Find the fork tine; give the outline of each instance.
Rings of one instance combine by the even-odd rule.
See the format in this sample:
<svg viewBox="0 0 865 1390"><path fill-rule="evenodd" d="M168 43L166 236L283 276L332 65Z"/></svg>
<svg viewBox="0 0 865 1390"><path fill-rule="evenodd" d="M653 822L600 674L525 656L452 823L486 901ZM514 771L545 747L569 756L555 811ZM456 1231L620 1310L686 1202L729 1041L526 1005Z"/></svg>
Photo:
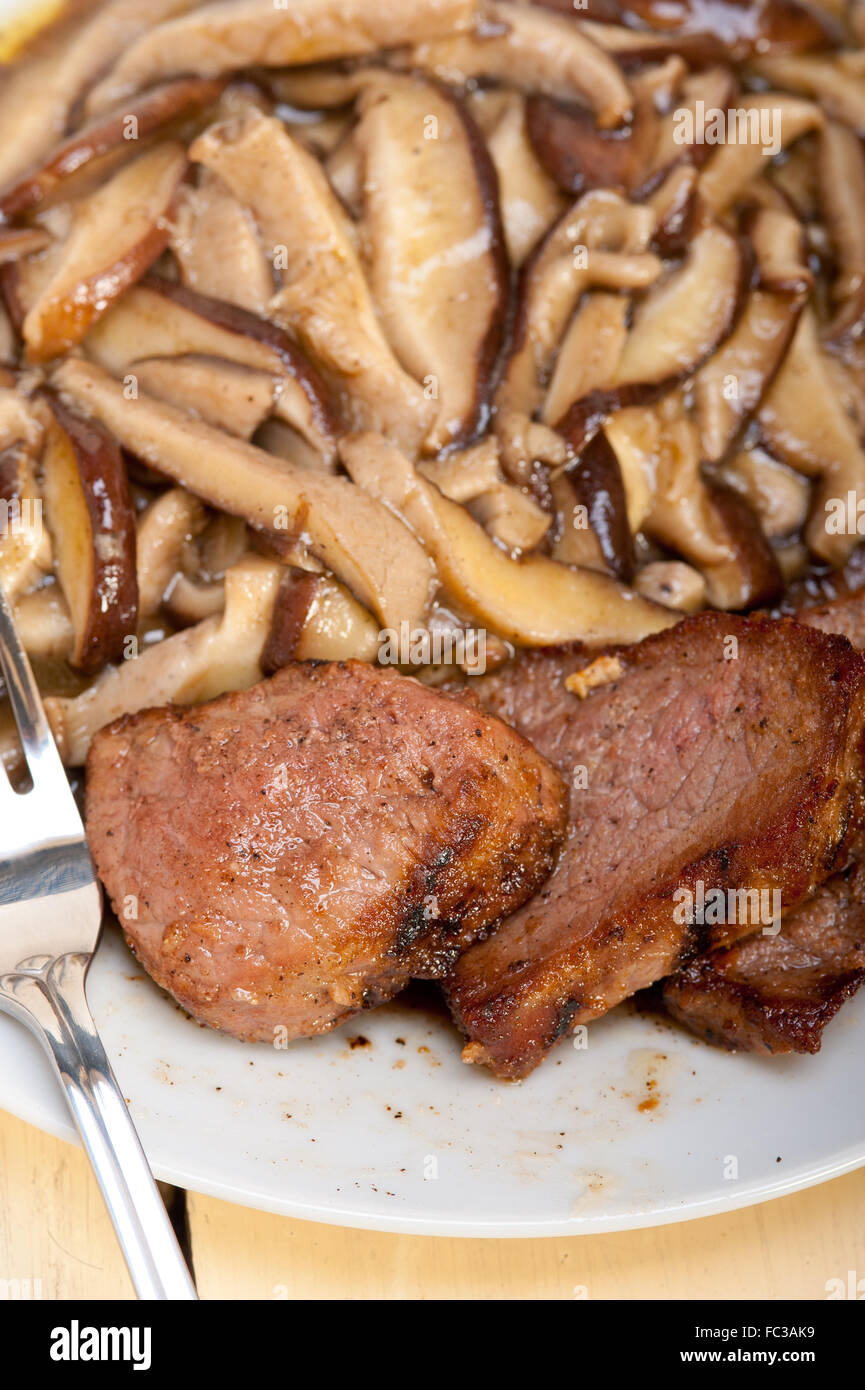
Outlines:
<svg viewBox="0 0 865 1390"><path fill-rule="evenodd" d="M0 661L12 710L18 730L21 744L32 779L34 790L50 790L55 798L64 795L74 807L74 800L44 710L40 694L27 657L20 642L5 594L0 585ZM0 795L11 787L4 771Z"/></svg>

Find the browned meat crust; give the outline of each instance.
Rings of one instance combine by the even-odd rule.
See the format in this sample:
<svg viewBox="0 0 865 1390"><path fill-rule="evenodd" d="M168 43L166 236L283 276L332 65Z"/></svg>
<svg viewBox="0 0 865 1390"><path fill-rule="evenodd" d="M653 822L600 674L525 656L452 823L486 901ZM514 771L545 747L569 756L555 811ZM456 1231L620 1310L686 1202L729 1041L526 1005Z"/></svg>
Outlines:
<svg viewBox="0 0 865 1390"><path fill-rule="evenodd" d="M715 1046L766 1054L818 1051L824 1028L865 979L865 871L857 863L819 888L813 896L786 917L778 937L760 935L743 940L728 949L699 956L665 982L660 996L670 1015ZM800 623L847 637L856 648L865 646L865 548L858 549L844 569L796 586L786 602ZM857 860L862 860L865 844L856 845Z"/></svg>
<svg viewBox="0 0 865 1390"><path fill-rule="evenodd" d="M549 874L564 833L566 793L558 775L522 737L472 706L394 673L353 662L337 665L293 665L245 693L229 695L197 708L151 710L120 720L96 737L88 763L87 826L94 859L133 949L155 980L200 1020L243 1038L266 1041L321 1032L396 993L413 976L442 976L463 947L497 919L526 901Z"/></svg>
<svg viewBox="0 0 865 1390"><path fill-rule="evenodd" d="M824 603L815 605L800 611L797 615L798 622L825 632L844 636L858 649L865 649L865 590L839 596Z"/></svg>
<svg viewBox="0 0 865 1390"><path fill-rule="evenodd" d="M831 878L810 899L788 915L778 936L755 935L728 948L698 957L665 982L662 999L670 1014L693 1032L720 1047L763 1054L818 1052L824 1029L842 1005L865 981L865 870L857 863L848 872Z"/></svg>
<svg viewBox="0 0 865 1390"><path fill-rule="evenodd" d="M570 834L557 869L536 898L460 959L446 985L454 1017L470 1040L465 1059L487 1063L504 1078L525 1076L561 1036L670 972L680 960L710 946L727 944L754 929L748 920L707 928L683 921L678 891L764 889L780 891L782 909L790 909L847 860L849 841L861 817L860 785L865 699L865 662L845 640L785 622L707 612L620 653L623 675L579 701L564 690L563 677L579 660L560 653L535 653L476 687L487 708L512 723L572 781Z"/></svg>

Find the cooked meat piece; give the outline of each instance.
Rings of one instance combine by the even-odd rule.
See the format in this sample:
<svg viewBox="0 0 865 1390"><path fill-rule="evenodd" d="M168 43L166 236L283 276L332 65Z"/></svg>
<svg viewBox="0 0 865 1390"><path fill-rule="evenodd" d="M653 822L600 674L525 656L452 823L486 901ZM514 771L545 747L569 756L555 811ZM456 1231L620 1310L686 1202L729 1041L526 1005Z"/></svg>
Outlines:
<svg viewBox="0 0 865 1390"><path fill-rule="evenodd" d="M817 1052L825 1026L865 979L865 869L857 862L847 872L832 878L785 918L780 934L751 936L726 949L697 956L663 984L662 1000L670 1014L692 1031L719 1046L762 1053ZM865 648L865 549L858 550L844 569L807 581L792 591L788 604L801 623L844 636L856 647ZM865 855L865 842L855 846L858 861Z"/></svg>
<svg viewBox="0 0 865 1390"><path fill-rule="evenodd" d="M549 874L564 833L566 792L559 777L522 737L469 704L391 672L353 663L292 666L253 688L192 709L153 709L118 721L98 735L89 754L87 788L87 830L96 865L134 951L155 980L201 1021L245 1039L267 1041L322 1032L395 994L412 976L441 977L468 942L531 895Z"/></svg>
<svg viewBox="0 0 865 1390"><path fill-rule="evenodd" d="M764 1054L813 1053L820 1049L823 1030L844 1003L865 980L865 868L858 863L820 887L812 897L788 915L778 936L756 934L726 949L704 954L686 965L663 984L663 1001L671 1016L716 1046Z"/></svg>
<svg viewBox="0 0 865 1390"><path fill-rule="evenodd" d="M620 674L579 700L565 690L564 678L581 660L563 653L528 653L508 670L476 684L485 706L524 733L571 781L570 832L558 866L537 897L458 961L445 986L454 1016L470 1040L465 1060L487 1063L501 1077L524 1077L571 1027L598 1017L624 998L670 973L682 955L728 943L753 930L751 912L736 910L728 915L746 920L698 926L700 891L778 890L782 908L792 908L842 863L861 814L860 791L865 695L865 661L844 640L784 622L705 612L618 654Z"/></svg>
<svg viewBox="0 0 865 1390"><path fill-rule="evenodd" d="M865 591L854 591L823 603L800 611L796 620L808 626L827 632L844 636L858 649L865 649Z"/></svg>

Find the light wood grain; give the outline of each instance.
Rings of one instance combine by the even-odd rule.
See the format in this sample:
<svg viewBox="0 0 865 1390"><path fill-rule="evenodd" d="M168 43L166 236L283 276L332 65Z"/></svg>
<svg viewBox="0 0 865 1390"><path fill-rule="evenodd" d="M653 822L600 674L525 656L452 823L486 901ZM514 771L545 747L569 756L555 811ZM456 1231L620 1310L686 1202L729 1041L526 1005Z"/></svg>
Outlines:
<svg viewBox="0 0 865 1390"><path fill-rule="evenodd" d="M0 1112L0 1298L20 1294L22 1286L2 1281L39 1280L36 1290L44 1299L79 1299L96 1300L133 1297L133 1291L95 1180L82 1150L59 1141Z"/></svg>
<svg viewBox="0 0 865 1390"><path fill-rule="evenodd" d="M865 1279L865 1169L818 1188L730 1215L626 1234L531 1241L471 1241L392 1236L291 1221L190 1194L188 1200L195 1271L201 1295L207 1299L556 1299L825 1299L827 1279L846 1278L849 1269ZM130 1298L132 1291L92 1174L81 1152L0 1113L0 1298L22 1291L4 1280L41 1280L37 1290L44 1299Z"/></svg>
<svg viewBox="0 0 865 1390"><path fill-rule="evenodd" d="M563 1239L490 1241L405 1237L339 1229L260 1214L190 1194L189 1211L195 1266L202 1297L230 1299L553 1299L824 1299L827 1280L857 1269L865 1277L865 1232L861 1218L865 1196L865 1170L821 1187L726 1216L629 1233Z"/></svg>

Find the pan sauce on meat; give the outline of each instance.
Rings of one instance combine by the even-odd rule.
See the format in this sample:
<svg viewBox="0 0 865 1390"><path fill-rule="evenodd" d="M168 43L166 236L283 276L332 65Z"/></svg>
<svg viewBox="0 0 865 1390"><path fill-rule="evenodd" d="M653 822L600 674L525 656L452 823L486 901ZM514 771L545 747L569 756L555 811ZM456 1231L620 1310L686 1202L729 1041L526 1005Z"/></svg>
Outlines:
<svg viewBox="0 0 865 1390"><path fill-rule="evenodd" d="M840 867L860 780L860 662L842 642L791 626L712 615L809 607L801 622L860 644L858 503L865 503L865 33L860 6L593 0L590 14L558 0L151 0L73 0L66 19L0 76L0 239L0 500L22 520L0 535L0 578L41 681L57 742L69 767L90 760L91 809L104 876L118 904L126 875L154 911L125 926L146 966L200 1017L250 1037L283 1021L293 1033L320 1029L396 991L412 973L451 973L450 996L482 1059L509 1076L526 1072L558 1033L668 972L707 943L667 919L664 894L695 868L732 886L778 885L787 908ZM302 939L256 922L260 891L293 920L297 865L285 859L263 889L259 860L245 863L244 903L233 898L225 842L244 834L244 797L216 797L194 751L229 707L243 726L302 687L328 707L323 726L356 761L357 785L336 796L354 869L362 859L386 906L374 927L350 912L334 925L312 900ZM417 720L412 739L444 719L448 778L464 773L469 822L489 795L490 824L469 847L455 805L426 789L398 852L357 809L364 777L420 775L368 741L369 725L402 702ZM536 743L536 753L497 722L377 668L384 634L406 628L421 652L480 629L494 674L473 686L493 711ZM119 854L103 815L131 824L142 779L178 814L173 742L190 758L190 805L219 807L223 838L197 827L187 865L156 822ZM461 847L444 872L451 914L408 943L403 918L418 908L406 864ZM614 646L623 671L578 699L562 685L562 643L572 671ZM572 792L570 836L556 868L561 790L544 756L570 776L572 762L592 768L588 786ZM294 791L278 804L281 823L309 814L323 790L295 748ZM238 788L258 765L234 740L214 762ZM459 674L460 660L419 657L403 669L434 685ZM333 848L304 836L308 889ZM719 664L719 633L741 634L742 662ZM735 955L741 975L773 956L769 942ZM826 958L826 998L837 998L838 960ZM716 805L711 758L730 752L715 770L729 798ZM366 662L316 673L293 662ZM0 756L15 755L0 706ZM647 812L622 821L617 795ZM636 865L624 899L625 845Z"/></svg>

